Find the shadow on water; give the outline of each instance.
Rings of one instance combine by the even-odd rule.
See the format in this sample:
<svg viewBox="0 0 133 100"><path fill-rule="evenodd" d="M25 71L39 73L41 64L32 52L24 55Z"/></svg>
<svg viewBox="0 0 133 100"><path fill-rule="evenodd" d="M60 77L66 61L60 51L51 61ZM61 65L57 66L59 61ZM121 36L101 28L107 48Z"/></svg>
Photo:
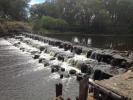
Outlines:
<svg viewBox="0 0 133 100"><path fill-rule="evenodd" d="M69 35L65 34L55 34L57 35L53 34L49 34L45 35L45 36L58 39L71 42L74 43L80 44L85 46L92 47L107 49L125 50L133 50L133 36L129 36L123 35L125 36L119 36L103 35L99 36L101 35L80 35L70 34L72 35L68 34Z"/></svg>

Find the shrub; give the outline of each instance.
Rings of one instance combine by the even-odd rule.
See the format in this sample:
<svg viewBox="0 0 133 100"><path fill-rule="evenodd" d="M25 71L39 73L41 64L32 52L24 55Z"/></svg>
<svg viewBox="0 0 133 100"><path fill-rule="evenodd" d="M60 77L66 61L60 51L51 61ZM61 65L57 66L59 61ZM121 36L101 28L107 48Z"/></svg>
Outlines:
<svg viewBox="0 0 133 100"><path fill-rule="evenodd" d="M57 30L63 31L68 25L68 24L65 20L61 19L59 19L47 16L43 16L40 20L36 21L33 28L35 29L33 30L39 30L43 28L44 29Z"/></svg>

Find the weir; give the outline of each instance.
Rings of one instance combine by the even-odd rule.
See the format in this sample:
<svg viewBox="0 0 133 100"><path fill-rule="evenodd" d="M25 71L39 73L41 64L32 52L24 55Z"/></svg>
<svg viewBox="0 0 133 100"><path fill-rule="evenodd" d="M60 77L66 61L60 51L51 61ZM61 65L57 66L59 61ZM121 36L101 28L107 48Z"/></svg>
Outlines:
<svg viewBox="0 0 133 100"><path fill-rule="evenodd" d="M122 55L127 53L129 52L122 52L114 50L102 49L94 48L90 48L78 45L73 44L69 42L59 40L41 36L39 35L27 33L22 32L24 33L17 34L13 34L13 36L6 39L15 46L17 47L24 52L28 52L32 55L34 59L38 59L38 62L44 64L44 67L49 67L51 68L51 72L58 72L60 76L60 78L64 78L63 77L67 78L71 76L77 76L77 80L79 81L83 79L84 75L88 75L95 80L99 80L108 79L111 77L121 73L125 73L132 65L132 60L127 57ZM89 86L93 87L93 93L99 97L97 98L101 98L98 96L102 94L105 95L110 96L114 98L119 98L116 100L127 100L121 96L109 91L94 83L89 82ZM99 92L94 92L96 91L101 91ZM102 100L106 100L105 98Z"/></svg>
<svg viewBox="0 0 133 100"><path fill-rule="evenodd" d="M38 49L45 52L42 52L42 53L49 54L54 57L47 60L58 58L57 59L57 60L65 62L64 64L68 63L72 66L70 67L75 67L83 70L84 72L84 66L87 66L88 73L89 72L92 74L96 73L98 77L94 77L97 79L105 79L118 74L126 72L128 68L129 68L133 65L133 61L126 56L125 55L129 52L122 52L115 50L106 49L90 48L78 45L73 44L69 42L46 37L34 34L23 32L16 33L14 33L13 36L20 42L24 42L24 43ZM48 64L49 61L47 61L46 58L44 62ZM41 57L39 58L43 58L43 54L41 54ZM23 50L25 48L19 48ZM79 68L83 65L85 65L81 68ZM86 71L86 68L85 69ZM100 71L97 71L98 70Z"/></svg>
<svg viewBox="0 0 133 100"><path fill-rule="evenodd" d="M78 67L83 63L87 64L88 67L88 64L91 69L93 67L94 70L101 70L101 71L110 75L113 76L117 74L126 72L127 69L131 67L133 63L132 60L133 59L128 58L127 54L129 53L126 51L121 52L121 51L107 49L89 48L84 46L76 45L66 41L63 41L55 39L42 36L34 34L23 32L22 33L16 34L13 35L19 35L27 37L27 38L36 40L41 42L44 43L48 44L48 46L41 47L45 49L45 52L53 54L53 56L55 56L60 60L65 60L73 63L74 66ZM70 58L74 58L74 55L76 54L77 56L75 58L77 57L79 57L78 59L76 59L76 64L75 62L75 59L70 60ZM78 60L81 59L79 58L86 60L82 62L81 63L82 59L81 61L77 61ZM24 40L29 44L31 43L28 43L28 40ZM21 39L23 38L21 37L17 37ZM89 64L90 62L91 60L91 64ZM77 55L80 55L80 58L79 56ZM59 49L54 49L57 48ZM68 59L69 57L69 61ZM89 58L89 62L88 60ZM81 58L82 57L84 58ZM99 66L101 67L98 67ZM115 71L112 71L113 70Z"/></svg>

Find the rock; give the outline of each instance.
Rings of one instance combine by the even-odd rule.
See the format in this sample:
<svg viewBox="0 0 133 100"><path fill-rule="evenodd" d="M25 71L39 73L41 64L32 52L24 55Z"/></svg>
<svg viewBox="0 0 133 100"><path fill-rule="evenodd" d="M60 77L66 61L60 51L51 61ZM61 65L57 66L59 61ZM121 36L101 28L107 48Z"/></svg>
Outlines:
<svg viewBox="0 0 133 100"><path fill-rule="evenodd" d="M67 78L69 78L71 76L68 74L64 76Z"/></svg>
<svg viewBox="0 0 133 100"><path fill-rule="evenodd" d="M102 70L95 70L94 74L93 75L93 79L95 80L99 80L108 79L113 76L111 75L110 75L101 71Z"/></svg>
<svg viewBox="0 0 133 100"><path fill-rule="evenodd" d="M44 58L40 58L38 62L41 63L45 64L44 65L44 67L45 67L49 65L49 61Z"/></svg>
<svg viewBox="0 0 133 100"><path fill-rule="evenodd" d="M64 72L65 72L65 68L61 68L61 71Z"/></svg>
<svg viewBox="0 0 133 100"><path fill-rule="evenodd" d="M57 57L59 61L64 61L64 57L62 55L58 55L58 57Z"/></svg>
<svg viewBox="0 0 133 100"><path fill-rule="evenodd" d="M44 51L45 49L44 45L43 47L42 45L40 48L40 51Z"/></svg>
<svg viewBox="0 0 133 100"><path fill-rule="evenodd" d="M52 65L51 68L54 68L54 71L59 71L60 67L59 65Z"/></svg>
<svg viewBox="0 0 133 100"><path fill-rule="evenodd" d="M27 40L23 40L23 42L27 44L31 44L31 41L26 39Z"/></svg>
<svg viewBox="0 0 133 100"><path fill-rule="evenodd" d="M101 78L101 72L102 74L101 70L95 70L94 74L93 75L93 79L96 80L100 80Z"/></svg>
<svg viewBox="0 0 133 100"><path fill-rule="evenodd" d="M88 71L88 66L86 64L82 64L81 67L81 72L83 73L87 73Z"/></svg>
<svg viewBox="0 0 133 100"><path fill-rule="evenodd" d="M50 40L49 41L49 45L55 46L55 41L53 40L54 41Z"/></svg>
<svg viewBox="0 0 133 100"><path fill-rule="evenodd" d="M24 37L22 36L17 36L14 38L21 40L22 41Z"/></svg>
<svg viewBox="0 0 133 100"><path fill-rule="evenodd" d="M113 58L111 61L111 65L114 66L119 66L123 63L121 62L125 62L125 60L123 59L117 58Z"/></svg>
<svg viewBox="0 0 133 100"><path fill-rule="evenodd" d="M82 74L78 74L76 77L77 82L78 81L81 81L83 79L83 75Z"/></svg>
<svg viewBox="0 0 133 100"><path fill-rule="evenodd" d="M22 47L19 49L22 50L22 51L26 49Z"/></svg>
<svg viewBox="0 0 133 100"><path fill-rule="evenodd" d="M55 60L57 58L54 57L49 60Z"/></svg>
<svg viewBox="0 0 133 100"><path fill-rule="evenodd" d="M71 69L69 72L69 74L74 75L76 74L76 70Z"/></svg>
<svg viewBox="0 0 133 100"><path fill-rule="evenodd" d="M55 55L58 59L59 60L63 61L70 58L74 57L74 54L69 52L62 52L58 53Z"/></svg>
<svg viewBox="0 0 133 100"><path fill-rule="evenodd" d="M88 74L88 75L92 74L92 70L91 66L84 64L82 64L81 67L81 72L84 73Z"/></svg>
<svg viewBox="0 0 133 100"><path fill-rule="evenodd" d="M97 58L98 62L104 62L108 64L110 64L112 59L114 58L110 55L104 54L97 54L96 60Z"/></svg>
<svg viewBox="0 0 133 100"><path fill-rule="evenodd" d="M40 58L38 62L41 63L46 59L44 58Z"/></svg>
<svg viewBox="0 0 133 100"><path fill-rule="evenodd" d="M54 73L55 71L55 69L53 68L51 68L51 73Z"/></svg>
<svg viewBox="0 0 133 100"><path fill-rule="evenodd" d="M123 60L120 65L120 67L125 68L126 68L130 66L128 62L125 60Z"/></svg>
<svg viewBox="0 0 133 100"><path fill-rule="evenodd" d="M105 55L107 54L103 55L102 54L101 61L106 63L109 64L110 64L112 59L113 59L111 55Z"/></svg>
<svg viewBox="0 0 133 100"><path fill-rule="evenodd" d="M92 53L90 57L91 59L95 59L96 61L96 56L97 56L96 52L92 52Z"/></svg>
<svg viewBox="0 0 133 100"><path fill-rule="evenodd" d="M64 47L62 43L59 45L59 48L63 48Z"/></svg>
<svg viewBox="0 0 133 100"><path fill-rule="evenodd" d="M71 50L72 46L70 43L64 43L64 45L63 46L65 51L70 50Z"/></svg>
<svg viewBox="0 0 133 100"><path fill-rule="evenodd" d="M35 56L32 58L37 59L41 56L39 55L33 55Z"/></svg>
<svg viewBox="0 0 133 100"><path fill-rule="evenodd" d="M60 77L61 80L63 78L63 74L61 74Z"/></svg>
<svg viewBox="0 0 133 100"><path fill-rule="evenodd" d="M74 47L73 50L73 52L79 55L82 53L82 48L78 47Z"/></svg>
<svg viewBox="0 0 133 100"><path fill-rule="evenodd" d="M61 42L60 41L56 41L55 44L55 46L60 46L61 44Z"/></svg>
<svg viewBox="0 0 133 100"><path fill-rule="evenodd" d="M87 53L86 57L89 58L90 58L91 54L92 54L92 50L89 50Z"/></svg>
<svg viewBox="0 0 133 100"><path fill-rule="evenodd" d="M49 62L45 62L47 61L43 62L44 66L44 67L49 66Z"/></svg>

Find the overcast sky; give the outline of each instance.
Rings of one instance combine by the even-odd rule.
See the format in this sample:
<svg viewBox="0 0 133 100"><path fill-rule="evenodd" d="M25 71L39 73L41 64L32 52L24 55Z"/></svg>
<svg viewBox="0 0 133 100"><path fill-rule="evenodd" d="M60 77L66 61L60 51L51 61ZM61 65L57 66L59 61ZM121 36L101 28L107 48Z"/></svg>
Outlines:
<svg viewBox="0 0 133 100"><path fill-rule="evenodd" d="M45 2L45 0L31 0L31 2L29 4L31 5L41 3Z"/></svg>

